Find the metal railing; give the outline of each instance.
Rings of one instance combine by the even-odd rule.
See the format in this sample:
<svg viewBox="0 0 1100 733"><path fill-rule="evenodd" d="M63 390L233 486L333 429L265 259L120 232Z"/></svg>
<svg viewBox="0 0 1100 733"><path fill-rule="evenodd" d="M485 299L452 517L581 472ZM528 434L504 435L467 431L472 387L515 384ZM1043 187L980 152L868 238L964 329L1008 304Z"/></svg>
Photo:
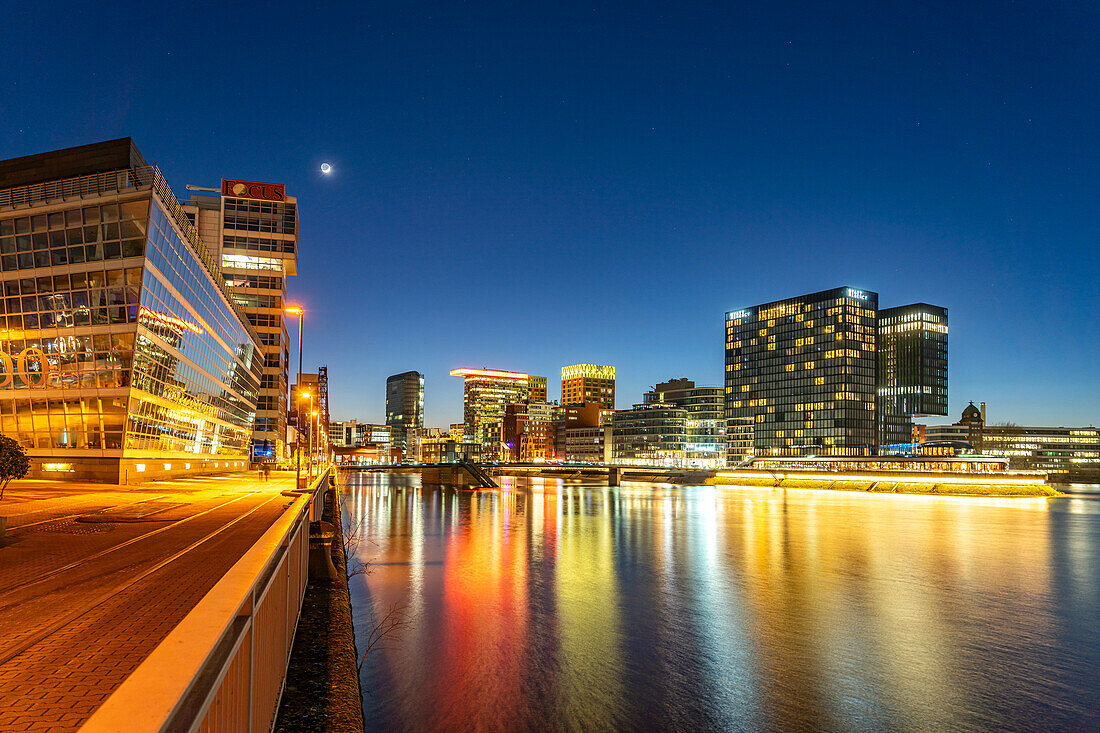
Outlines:
<svg viewBox="0 0 1100 733"><path fill-rule="evenodd" d="M80 730L90 733L124 730L133 733L176 731L219 733L267 733L272 728L283 688L297 624L308 581L309 555L309 523L314 513L319 518L332 467L328 467L204 597L86 722Z"/></svg>
<svg viewBox="0 0 1100 733"><path fill-rule="evenodd" d="M217 286L249 335L259 344L259 339L243 311L230 294L221 275L221 267L211 254L157 166L151 165L135 168L83 176L4 189L0 189L0 211L90 199L105 196L152 190L169 213L196 255L203 263Z"/></svg>

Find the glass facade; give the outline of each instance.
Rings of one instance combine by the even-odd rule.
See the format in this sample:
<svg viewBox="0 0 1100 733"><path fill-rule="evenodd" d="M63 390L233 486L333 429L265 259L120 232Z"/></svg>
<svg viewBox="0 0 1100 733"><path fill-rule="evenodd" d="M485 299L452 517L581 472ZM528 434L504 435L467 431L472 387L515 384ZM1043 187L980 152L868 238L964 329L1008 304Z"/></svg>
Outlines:
<svg viewBox="0 0 1100 733"><path fill-rule="evenodd" d="M684 408L687 414L683 461L680 465L685 467L716 468L726 466L726 424L723 387L696 387L694 382L684 379L656 385L654 390L645 394L643 398L645 404L668 404Z"/></svg>
<svg viewBox="0 0 1100 733"><path fill-rule="evenodd" d="M501 428L506 406L526 401L529 396L528 374L515 372L492 370L458 369L451 371L451 376L464 376L464 433L467 439L484 446L487 455L498 454L502 437Z"/></svg>
<svg viewBox="0 0 1100 733"><path fill-rule="evenodd" d="M415 370L387 377L386 386L386 423L390 428L393 445L401 449L403 457L408 449L407 440L409 431L423 427L424 403L424 376Z"/></svg>
<svg viewBox="0 0 1100 733"><path fill-rule="evenodd" d="M729 312L725 321L725 397L727 418L753 418L756 455L869 455L877 451L875 388L876 370L877 293L844 287Z"/></svg>
<svg viewBox="0 0 1100 733"><path fill-rule="evenodd" d="M682 407L658 402L652 402L647 404L636 405L630 410L616 411L612 416L612 459L614 463L626 465L655 465L682 466L685 456L687 433L688 411Z"/></svg>
<svg viewBox="0 0 1100 733"><path fill-rule="evenodd" d="M948 326L947 309L940 307L920 303L880 310L878 316L877 353L877 381L879 446L906 444L912 441L912 417L919 415L947 415L947 378Z"/></svg>
<svg viewBox="0 0 1100 733"><path fill-rule="evenodd" d="M0 204L0 361L0 429L29 449L33 476L44 461L95 459L102 465L98 477L111 478L103 459L112 459L116 477L121 458L243 457L253 419L262 358L255 343L198 254L203 245L188 243L185 227L169 213L178 207L156 169L152 167L59 181L48 197L39 185L6 190L0 200L20 200L20 206Z"/></svg>
<svg viewBox="0 0 1100 733"><path fill-rule="evenodd" d="M186 210L206 240L216 243L217 261L234 301L242 310L257 334L264 357L252 439L255 455L286 457L290 338L284 314L288 278L297 274L298 211L295 198L286 196L277 201L224 194L218 195L195 194Z"/></svg>

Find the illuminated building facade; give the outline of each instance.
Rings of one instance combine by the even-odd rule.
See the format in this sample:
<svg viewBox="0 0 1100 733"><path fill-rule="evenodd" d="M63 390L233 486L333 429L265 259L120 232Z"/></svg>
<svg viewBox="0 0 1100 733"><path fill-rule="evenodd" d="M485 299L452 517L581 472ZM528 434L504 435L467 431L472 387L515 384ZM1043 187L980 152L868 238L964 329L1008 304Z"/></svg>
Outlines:
<svg viewBox="0 0 1100 733"><path fill-rule="evenodd" d="M668 404L683 408L687 411L687 417L683 460L679 465L684 467L717 468L726 466L726 423L723 387L697 387L693 381L681 378L658 384L653 390L643 395L643 404Z"/></svg>
<svg viewBox="0 0 1100 733"><path fill-rule="evenodd" d="M675 405L658 402L651 402L632 406L632 410L619 410L612 414L612 461L621 465L664 465L672 467L683 467L686 455L688 411Z"/></svg>
<svg viewBox="0 0 1100 733"><path fill-rule="evenodd" d="M530 375L528 378L528 398L533 401L542 402L547 402L547 377Z"/></svg>
<svg viewBox="0 0 1100 733"><path fill-rule="evenodd" d="M540 401L530 400L524 403L506 405L502 429L502 438L505 449L505 456L508 460L519 461L544 461L554 457L555 431L552 419L554 405Z"/></svg>
<svg viewBox="0 0 1100 733"><path fill-rule="evenodd" d="M615 368L611 366L588 364L577 364L561 368L561 404L597 403L610 410L615 410Z"/></svg>
<svg viewBox="0 0 1100 733"><path fill-rule="evenodd" d="M529 393L529 375L525 373L483 369L455 369L450 372L451 376L464 377L464 436L466 440L483 446L486 456L501 454L502 436L502 423L507 405L527 401Z"/></svg>
<svg viewBox="0 0 1100 733"><path fill-rule="evenodd" d="M877 399L879 446L890 452L889 446L911 445L913 430L913 416L947 415L948 373L948 309L923 303L883 309L878 312L877 351Z"/></svg>
<svg viewBox="0 0 1100 733"><path fill-rule="evenodd" d="M64 478L124 482L244 468L247 463L263 361L258 338L224 284L212 256L156 167L148 165L129 137L0 162L0 278L4 299L0 336L6 369L0 384L0 429L26 448L31 459L30 478Z"/></svg>
<svg viewBox="0 0 1100 733"><path fill-rule="evenodd" d="M754 419L754 448L756 455L869 455L877 452L876 407L876 369L877 293L844 287L727 312L725 320L725 396L727 417Z"/></svg>
<svg viewBox="0 0 1100 733"><path fill-rule="evenodd" d="M1070 427L1058 427L1003 425L986 425L981 411L972 402L964 409L961 419L955 425L941 426L928 426L925 431L926 443L943 443L951 441L965 441L971 443L980 455L1007 458L1011 469L1041 471L1062 475L1067 480L1094 482L1100 479L1100 429L1092 426Z"/></svg>
<svg viewBox="0 0 1100 733"><path fill-rule="evenodd" d="M185 211L209 247L236 304L240 306L259 337L264 359L253 437L253 449L256 455L276 458L286 456L287 390L289 382L289 339L284 313L288 277L297 275L298 216L296 197L286 195L284 185L222 178L220 189L195 189Z"/></svg>
<svg viewBox="0 0 1100 733"><path fill-rule="evenodd" d="M386 423L390 428L393 445L404 453L407 449L407 436L409 431L423 427L424 411L424 376L416 371L408 371L387 377L386 388Z"/></svg>

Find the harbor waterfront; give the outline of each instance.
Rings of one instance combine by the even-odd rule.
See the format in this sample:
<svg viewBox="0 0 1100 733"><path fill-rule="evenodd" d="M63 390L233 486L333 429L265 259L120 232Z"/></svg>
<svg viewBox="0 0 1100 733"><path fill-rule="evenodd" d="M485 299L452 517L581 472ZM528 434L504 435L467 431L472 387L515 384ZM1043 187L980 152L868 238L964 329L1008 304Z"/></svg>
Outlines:
<svg viewBox="0 0 1100 733"><path fill-rule="evenodd" d="M351 579L356 635L368 634L374 618L399 608L409 625L368 654L361 674L367 730L524 729L743 730L747 729L1094 730L1100 723L1100 630L1100 486L1071 486L1054 499L887 495L789 489L626 483L618 488L501 476L499 490L473 492L421 487L415 475L346 472L341 489L345 525L360 528L359 559L371 562L372 573Z"/></svg>

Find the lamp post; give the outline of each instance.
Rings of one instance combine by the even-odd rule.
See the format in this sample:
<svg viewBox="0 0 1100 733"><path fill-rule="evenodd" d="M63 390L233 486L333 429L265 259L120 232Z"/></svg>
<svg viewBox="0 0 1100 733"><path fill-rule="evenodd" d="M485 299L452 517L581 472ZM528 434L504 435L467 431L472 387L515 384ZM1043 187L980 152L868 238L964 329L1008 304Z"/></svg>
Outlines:
<svg viewBox="0 0 1100 733"><path fill-rule="evenodd" d="M303 309L299 306L288 306L283 309L286 314L297 316L299 321L298 360L298 369L297 384L301 390L302 372L302 344L304 313ZM300 410L296 404L295 407L298 418L296 428L298 432L298 437L296 441L296 488L298 488L298 482L300 478L301 450L301 431ZM289 410L290 396L290 389L288 383L288 388L287 401Z"/></svg>

